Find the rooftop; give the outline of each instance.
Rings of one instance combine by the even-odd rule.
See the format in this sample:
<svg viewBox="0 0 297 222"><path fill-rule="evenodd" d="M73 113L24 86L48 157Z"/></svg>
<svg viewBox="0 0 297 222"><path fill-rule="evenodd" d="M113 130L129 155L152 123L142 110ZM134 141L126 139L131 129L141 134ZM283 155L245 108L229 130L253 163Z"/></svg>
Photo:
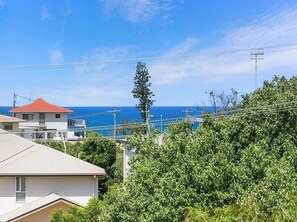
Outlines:
<svg viewBox="0 0 297 222"><path fill-rule="evenodd" d="M0 114L0 123L8 123L19 122L23 122L24 120L17 118L9 116L3 115Z"/></svg>
<svg viewBox="0 0 297 222"><path fill-rule="evenodd" d="M81 206L81 205L77 203L53 193L46 196L40 198L32 202L22 206L10 212L3 215L0 215L0 221L3 222L9 221L13 221L27 215L29 213L33 213L31 212L37 211L43 208L54 204L60 201L62 201L69 204L70 205L74 205Z"/></svg>
<svg viewBox="0 0 297 222"><path fill-rule="evenodd" d="M10 110L10 112L15 113L37 113L41 112L48 113L70 113L74 111L65 108L54 105L51 104L40 98L27 105Z"/></svg>
<svg viewBox="0 0 297 222"><path fill-rule="evenodd" d="M30 176L37 176L50 175L54 176L79 175L83 176L92 175L104 175L106 174L104 169L96 166L84 161L61 152L49 147L29 141L23 138L9 133L3 130L0 130L0 176L19 176L23 175Z"/></svg>

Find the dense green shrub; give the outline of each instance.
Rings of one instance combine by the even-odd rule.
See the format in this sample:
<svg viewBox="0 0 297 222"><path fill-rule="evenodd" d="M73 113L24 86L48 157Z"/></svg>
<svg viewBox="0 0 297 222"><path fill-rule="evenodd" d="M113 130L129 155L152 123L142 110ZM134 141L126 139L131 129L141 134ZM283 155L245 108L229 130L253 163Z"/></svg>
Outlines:
<svg viewBox="0 0 297 222"><path fill-rule="evenodd" d="M244 95L240 103L219 116L205 115L205 120L196 131L192 131L192 125L186 121L179 122L171 125L164 136L162 146L156 145L156 135L152 134L148 136L134 135L129 140L130 146L137 149L137 154L132 160L130 173L128 178L122 186L115 186L105 194L98 220L106 222L125 221L125 222L144 221L148 222L153 221L171 222L180 221L296 221L297 193L297 114L296 110L297 100L297 77L287 79L283 77L275 77L272 82L264 82L264 86L253 93Z"/></svg>

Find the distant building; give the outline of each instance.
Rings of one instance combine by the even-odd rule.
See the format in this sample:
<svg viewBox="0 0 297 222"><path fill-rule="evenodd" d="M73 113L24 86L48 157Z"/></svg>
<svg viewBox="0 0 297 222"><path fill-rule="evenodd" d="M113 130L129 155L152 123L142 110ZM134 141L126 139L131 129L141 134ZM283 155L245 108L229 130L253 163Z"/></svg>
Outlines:
<svg viewBox="0 0 297 222"><path fill-rule="evenodd" d="M0 130L0 222L6 222L10 221L19 222L49 222L50 213L56 209L66 210L70 206L74 205L81 206L85 206L90 198L98 195L98 176L106 174L104 169L68 155L48 147Z"/></svg>
<svg viewBox="0 0 297 222"><path fill-rule="evenodd" d="M23 133L21 136L28 139L45 139L54 137L54 132L46 132L49 131L54 131L58 130L60 131L64 131L64 137L67 138L67 134L66 131L68 127L68 114L72 112L71 110L61 107L50 104L43 99L39 98L30 104L10 110L10 112L14 114L14 118L15 117L26 121L24 122L20 122L20 128Z"/></svg>
<svg viewBox="0 0 297 222"><path fill-rule="evenodd" d="M9 132L19 132L19 124L20 122L24 122L24 120L17 118L4 115L0 115L0 129L2 129Z"/></svg>
<svg viewBox="0 0 297 222"><path fill-rule="evenodd" d="M129 165L130 158L134 157L136 155L136 151L135 149L133 150L124 149L124 153L123 168L123 177L125 180L128 176L130 169L130 163Z"/></svg>
<svg viewBox="0 0 297 222"><path fill-rule="evenodd" d="M126 179L128 177L130 169L130 158L132 158L137 155L136 149L127 149L127 141L126 139L122 139L121 141L120 139L121 148L122 148L124 152L123 167L123 178ZM160 146L162 146L163 135L159 135L157 139L156 138L155 143L159 145Z"/></svg>

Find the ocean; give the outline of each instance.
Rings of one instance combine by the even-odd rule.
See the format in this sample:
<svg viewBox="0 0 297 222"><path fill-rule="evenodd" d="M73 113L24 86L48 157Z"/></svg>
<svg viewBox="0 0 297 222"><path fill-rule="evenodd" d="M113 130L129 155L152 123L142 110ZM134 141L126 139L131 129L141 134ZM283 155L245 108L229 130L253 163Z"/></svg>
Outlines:
<svg viewBox="0 0 297 222"><path fill-rule="evenodd" d="M139 110L135 107L65 107L73 111L74 112L68 115L68 119L82 119L86 121L87 128L92 127L99 127L93 131L95 131L100 133L105 136L108 136L112 134L114 120L113 113L109 112L115 109L121 111L117 113L116 118L117 126L124 120L131 122L140 122L141 118ZM163 121L163 129L166 128L166 124L174 121L180 119L185 118L187 110L190 116L195 116L200 115L202 111L203 111L201 107L185 106L152 106L150 112L151 116L150 120L151 122L151 126L154 128L160 129L161 125L161 114ZM12 107L6 107L0 106L0 114L7 115L12 115L8 112ZM195 122L194 126L195 128L199 125ZM97 129L102 127L106 129Z"/></svg>

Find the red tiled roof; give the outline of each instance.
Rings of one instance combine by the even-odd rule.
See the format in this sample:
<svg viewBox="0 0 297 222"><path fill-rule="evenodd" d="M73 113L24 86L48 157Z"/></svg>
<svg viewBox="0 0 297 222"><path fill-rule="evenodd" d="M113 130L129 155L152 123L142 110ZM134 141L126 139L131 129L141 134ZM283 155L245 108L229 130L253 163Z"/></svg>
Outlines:
<svg viewBox="0 0 297 222"><path fill-rule="evenodd" d="M65 108L56 106L48 103L44 100L40 98L30 104L20 107L10 110L10 112L15 113L27 113L31 112L36 113L42 112L49 113L47 112L54 113L70 113L74 111Z"/></svg>

